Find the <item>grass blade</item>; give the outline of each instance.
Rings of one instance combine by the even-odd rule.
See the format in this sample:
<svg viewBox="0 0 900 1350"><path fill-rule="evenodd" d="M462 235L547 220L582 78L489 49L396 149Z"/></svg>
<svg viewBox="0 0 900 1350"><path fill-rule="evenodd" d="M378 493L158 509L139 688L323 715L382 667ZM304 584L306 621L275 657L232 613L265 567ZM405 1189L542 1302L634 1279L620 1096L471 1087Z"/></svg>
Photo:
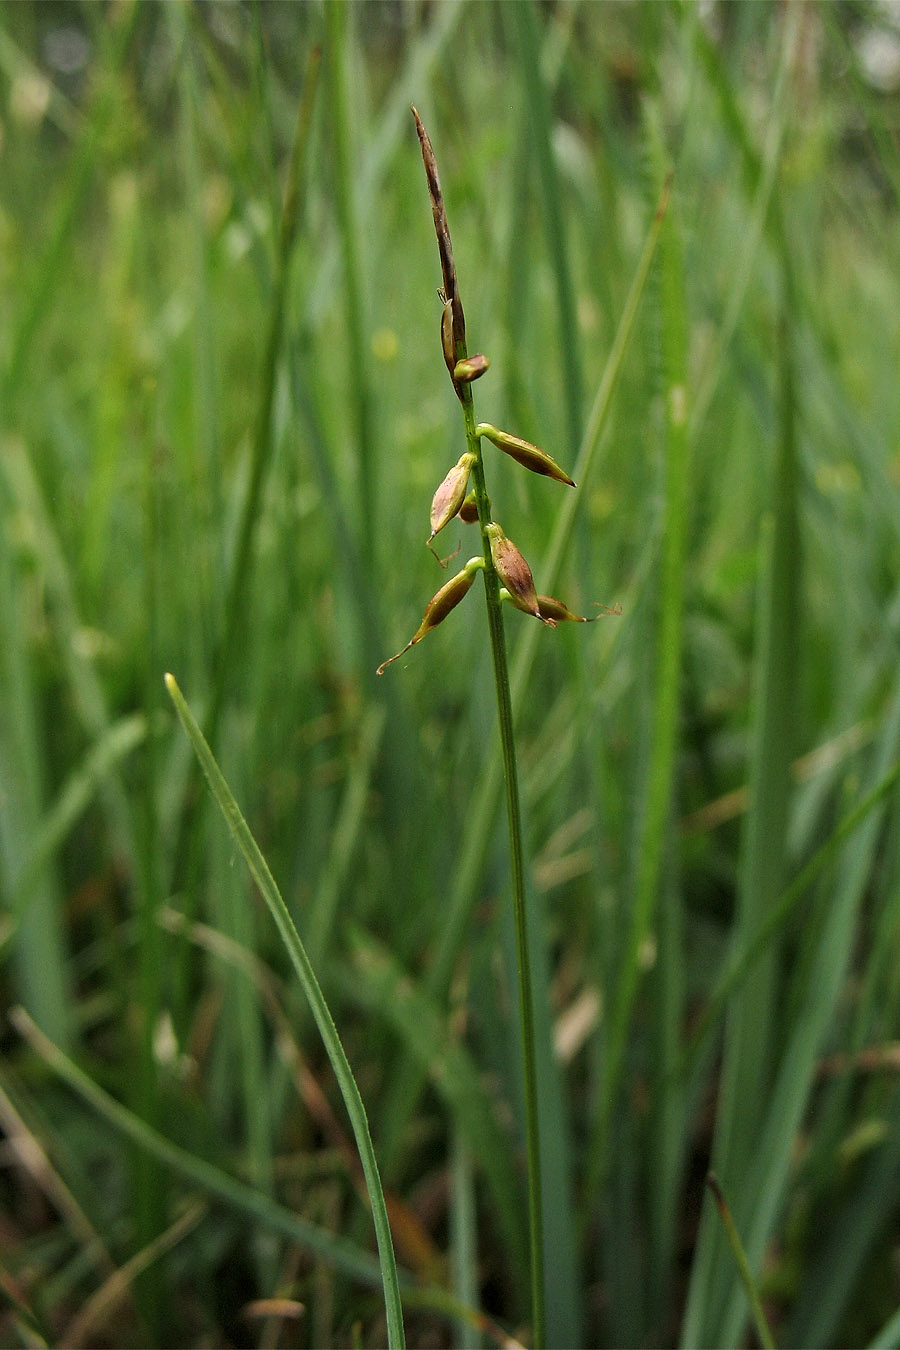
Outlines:
<svg viewBox="0 0 900 1350"><path fill-rule="evenodd" d="M707 1175L707 1184L713 1195L739 1274L749 1304L760 1341L765 1350L775 1350L775 1345L746 1255L729 1208L717 1179L713 1173Z"/></svg>
<svg viewBox="0 0 900 1350"><path fill-rule="evenodd" d="M402 1347L405 1343L398 1279L389 1222L364 1106L337 1031L302 942L270 871L174 678L166 674L166 686L223 815L275 922L308 1001L330 1059L348 1111L359 1151L371 1203L382 1273L390 1346Z"/></svg>
<svg viewBox="0 0 900 1350"><path fill-rule="evenodd" d="M519 52L521 74L537 157L541 188L540 199L550 261L553 267L557 302L563 383L565 388L568 438L567 454L578 445L581 432L582 414L582 376L578 345L575 299L565 235L561 189L553 154L550 100L540 66L538 24L533 0L508 7L505 13L510 18Z"/></svg>
<svg viewBox="0 0 900 1350"><path fill-rule="evenodd" d="M783 326L780 336L782 374L780 431L771 495L772 520L765 526L766 558L760 595L750 805L742 853L738 926L744 940L758 930L783 890L788 818L789 774L799 653L797 628L800 572L793 378L788 334ZM714 1147L714 1165L733 1196L736 1218L745 1234L749 1233L746 1203L754 1203L744 1183L748 1168L759 1155L759 1133L769 1122L767 1088L774 1070L773 1015L777 985L777 956L774 940L767 954L758 958L752 983L744 985L731 1006ZM712 1227L708 1210L706 1224L702 1227L683 1332L685 1343L718 1343L726 1307L737 1309L734 1275L730 1274L721 1229ZM751 1260L758 1256L756 1245L748 1239Z"/></svg>
<svg viewBox="0 0 900 1350"><path fill-rule="evenodd" d="M333 1264L347 1274L368 1284L378 1285L382 1277L379 1263L365 1251L298 1216L241 1181L237 1180L203 1158L198 1157L172 1142L110 1096L43 1034L27 1013L20 1008L11 1010L10 1018L16 1028L47 1066L110 1125L168 1168L239 1212L253 1218Z"/></svg>
<svg viewBox="0 0 900 1350"><path fill-rule="evenodd" d="M367 1007L377 1009L399 1033L409 1053L426 1069L436 1092L442 1097L452 1114L458 1134L483 1171L509 1254L511 1271L517 1277L528 1267L521 1213L522 1203L518 1181L511 1163L510 1140L497 1124L496 1112L467 1049L452 1036L433 1002L412 982L389 953L369 936L356 935L352 940L353 981L349 991Z"/></svg>

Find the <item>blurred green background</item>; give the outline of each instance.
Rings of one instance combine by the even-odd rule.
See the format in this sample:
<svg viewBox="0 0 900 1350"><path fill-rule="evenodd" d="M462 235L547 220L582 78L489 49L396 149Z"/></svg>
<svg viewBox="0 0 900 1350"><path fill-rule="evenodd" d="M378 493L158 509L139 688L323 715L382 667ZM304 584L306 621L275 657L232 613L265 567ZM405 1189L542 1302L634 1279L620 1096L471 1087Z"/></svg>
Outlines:
<svg viewBox="0 0 900 1350"><path fill-rule="evenodd" d="M407 1285L410 1344L476 1346L528 1333L528 1269L513 945L491 667L480 590L379 680L374 668L408 640L444 576L424 547L431 494L465 447L439 344L438 254L410 102L423 114L441 170L471 348L492 358L474 393L478 415L542 446L579 481L576 494L484 450L495 514L529 559L539 586L588 616L597 601L623 613L549 632L512 610L505 619L514 683L537 971L550 1337L553 1345L753 1344L738 1272L702 1180L715 1166L781 1345L900 1345L900 858L890 774L900 755L900 215L900 10L892 3L146 3L46 3L0 10L0 871L2 1340L9 1345L381 1345L386 1333L370 1218L339 1093L270 921L195 767L162 685L171 670L202 723L306 941L365 1100ZM479 546L462 524L441 536L466 559ZM86 1075L69 1080L34 1024ZM447 1311L446 1293L488 1321Z"/></svg>

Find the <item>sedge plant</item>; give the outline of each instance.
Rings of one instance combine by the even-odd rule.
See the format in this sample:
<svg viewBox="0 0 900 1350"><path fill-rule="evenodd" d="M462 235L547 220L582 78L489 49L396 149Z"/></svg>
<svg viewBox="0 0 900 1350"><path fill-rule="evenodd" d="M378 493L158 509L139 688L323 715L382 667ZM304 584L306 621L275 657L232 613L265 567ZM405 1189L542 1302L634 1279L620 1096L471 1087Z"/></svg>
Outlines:
<svg viewBox="0 0 900 1350"><path fill-rule="evenodd" d="M480 572L483 582L495 686L507 807L524 1086L533 1342L537 1348L546 1342L542 1205L533 979L528 937L524 859L514 724L502 609L504 602L554 628L561 621L589 622L552 596L538 595L530 565L494 518L487 489L482 444L486 440L526 469L574 488L574 481L549 454L521 438L476 419L472 386L490 367L486 355L468 353L464 312L458 285L451 239L432 143L417 111L413 106L434 219L442 271L440 338L445 363L462 411L466 449L439 485L432 500L428 546L433 551L433 539L455 518L479 527L481 549L438 590L426 607L421 624L406 646L379 666L378 675L418 643L463 600Z"/></svg>

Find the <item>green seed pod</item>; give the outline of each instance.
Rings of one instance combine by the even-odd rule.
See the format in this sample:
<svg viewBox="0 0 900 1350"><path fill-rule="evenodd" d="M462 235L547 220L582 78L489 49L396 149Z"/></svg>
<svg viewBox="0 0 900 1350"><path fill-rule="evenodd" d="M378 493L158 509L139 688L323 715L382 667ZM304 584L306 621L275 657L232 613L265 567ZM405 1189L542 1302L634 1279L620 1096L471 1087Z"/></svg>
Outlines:
<svg viewBox="0 0 900 1350"><path fill-rule="evenodd" d="M474 491L471 491L465 498L459 510L459 516L462 521L466 523L475 523L479 520L477 506Z"/></svg>
<svg viewBox="0 0 900 1350"><path fill-rule="evenodd" d="M519 463L533 472L550 477L571 486L576 486L573 480L548 454L532 444L522 439L501 431L489 424L479 424L476 428L476 435L488 438L492 443Z"/></svg>
<svg viewBox="0 0 900 1350"><path fill-rule="evenodd" d="M494 567L503 585L507 588L514 603L520 608L536 617L541 618L532 572L525 558L497 524L492 523L487 530Z"/></svg>
<svg viewBox="0 0 900 1350"><path fill-rule="evenodd" d="M375 673L381 675L390 664L398 659L419 642L455 608L465 596L473 583L476 572L485 566L483 558L476 557L469 560L463 569L441 587L426 607L422 622L409 643L399 652L381 664Z"/></svg>
<svg viewBox="0 0 900 1350"><path fill-rule="evenodd" d="M452 376L455 383L469 383L481 377L488 370L490 362L487 356L479 353L466 358L456 363L452 371Z"/></svg>
<svg viewBox="0 0 900 1350"><path fill-rule="evenodd" d="M470 452L466 452L446 476L435 493L432 503L430 516L431 532L428 543L455 517L462 507L465 498L470 472L476 457Z"/></svg>

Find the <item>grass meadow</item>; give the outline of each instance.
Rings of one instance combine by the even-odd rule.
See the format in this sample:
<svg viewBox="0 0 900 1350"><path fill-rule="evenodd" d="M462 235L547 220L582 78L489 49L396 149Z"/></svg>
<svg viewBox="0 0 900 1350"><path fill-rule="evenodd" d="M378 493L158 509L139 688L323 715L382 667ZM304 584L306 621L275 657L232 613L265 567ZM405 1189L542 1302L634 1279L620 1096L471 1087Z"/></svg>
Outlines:
<svg viewBox="0 0 900 1350"><path fill-rule="evenodd" d="M900 1346L900 21L895 4L373 0L369 3L48 3L0 9L0 1340L8 1346L376 1346L401 1343L385 1307L385 1264L357 1142L365 1130L305 972L314 971L364 1107L393 1238L407 1343L421 1347L533 1345L522 1061L500 743L482 586L379 678L375 669L414 634L430 595L477 549L477 526L452 521L437 542L463 551L444 574L425 547L432 494L466 446L441 347L441 269L411 102L419 109L437 153L471 348L492 362L473 390L479 416L544 448L578 483L576 490L531 475L486 445L485 470L495 509L546 591L597 623L547 626L505 610L522 810L540 1126L548 1346ZM213 797L163 681L174 675L297 927L294 943ZM714 1170L746 1262L743 1268L705 1178Z"/></svg>

